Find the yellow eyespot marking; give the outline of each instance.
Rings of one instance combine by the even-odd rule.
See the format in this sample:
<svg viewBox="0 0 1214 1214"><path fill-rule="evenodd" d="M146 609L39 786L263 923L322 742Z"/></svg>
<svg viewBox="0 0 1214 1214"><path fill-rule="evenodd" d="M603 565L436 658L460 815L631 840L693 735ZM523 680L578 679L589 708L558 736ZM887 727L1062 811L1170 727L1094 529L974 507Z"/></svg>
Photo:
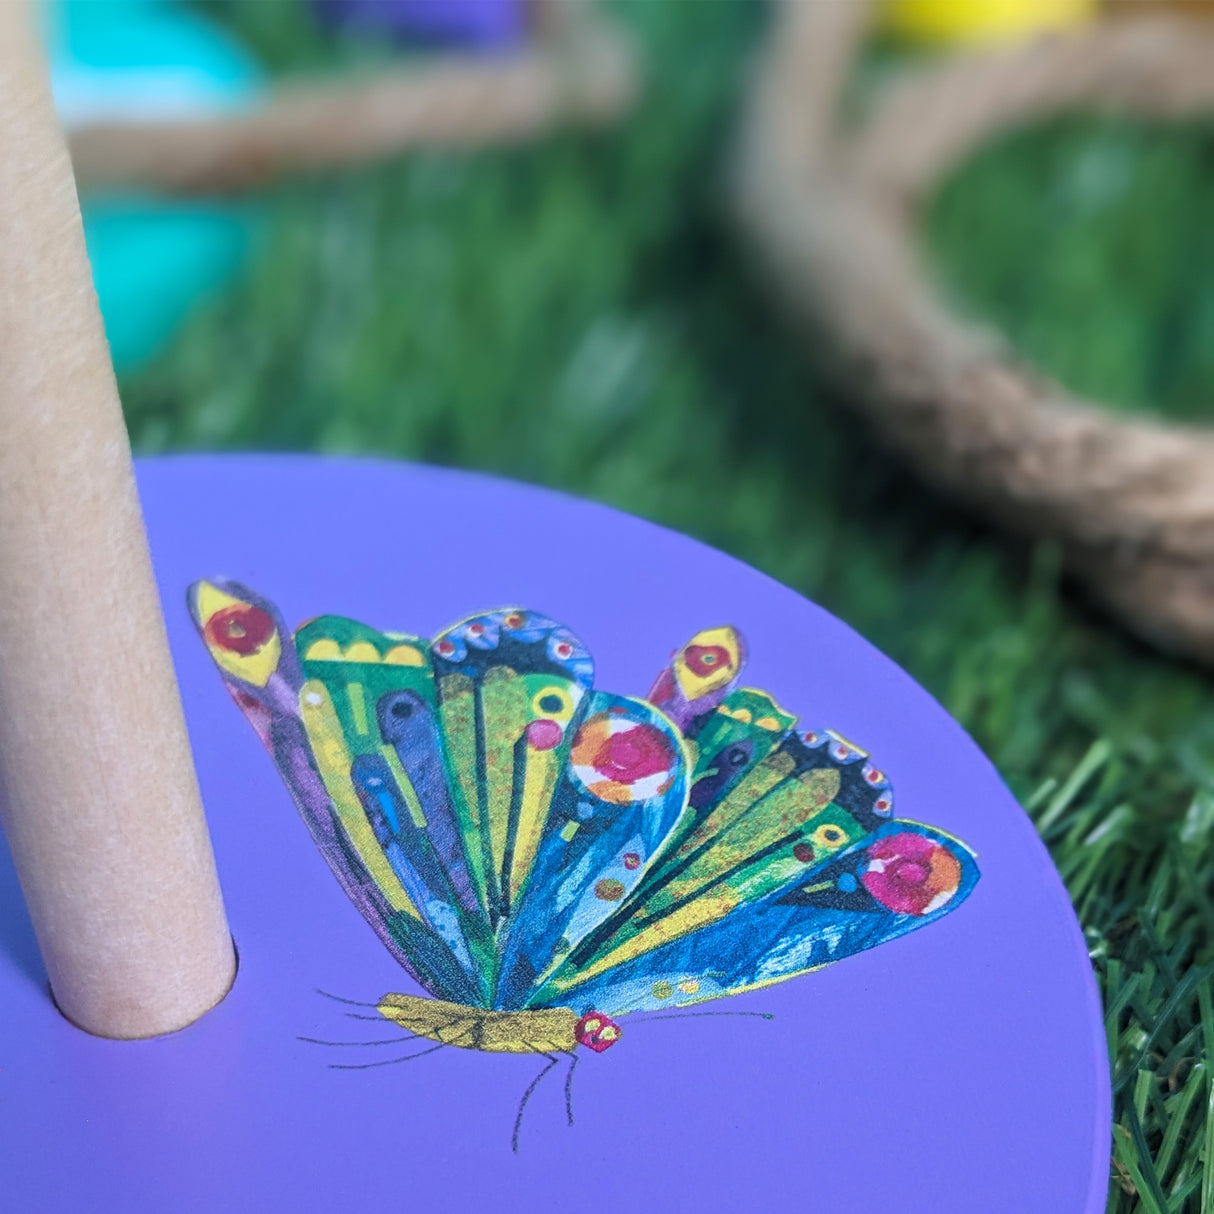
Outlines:
<svg viewBox="0 0 1214 1214"><path fill-rule="evenodd" d="M828 824L820 827L814 832L813 839L818 846L827 848L836 847L847 838L846 832L836 825Z"/></svg>
<svg viewBox="0 0 1214 1214"><path fill-rule="evenodd" d="M676 681L685 697L694 701L727 685L739 669L741 650L740 638L735 630L729 627L719 627L704 630L696 634L678 653L672 667Z"/></svg>
<svg viewBox="0 0 1214 1214"><path fill-rule="evenodd" d="M416 646L408 644L395 645L381 657L375 645L367 640L353 641L344 651L335 639L322 637L312 642L304 654L305 661L338 661L377 664L381 662L392 665L413 666L425 666L425 657Z"/></svg>
<svg viewBox="0 0 1214 1214"><path fill-rule="evenodd" d="M530 706L531 715L536 718L549 719L564 722L571 718L574 710L574 703L571 696L565 688L555 684L541 689L533 695Z"/></svg>
<svg viewBox="0 0 1214 1214"><path fill-rule="evenodd" d="M597 1033L602 1026L600 1020L596 1019L591 1019L584 1022L583 1027L584 1031L591 1034Z"/></svg>
<svg viewBox="0 0 1214 1214"><path fill-rule="evenodd" d="M600 1041L613 1041L617 1039L618 1035L618 1030L608 1026L599 1030L596 1022L595 1028L590 1030L592 1032L598 1032Z"/></svg>
<svg viewBox="0 0 1214 1214"><path fill-rule="evenodd" d="M340 660L342 655L340 646L336 641L330 638L321 638L312 643L304 655L306 661L329 661Z"/></svg>
<svg viewBox="0 0 1214 1214"><path fill-rule="evenodd" d="M209 582L203 581L195 585L192 595L192 607L209 653L222 670L254 686L265 687L278 667L282 650L278 629L271 615L260 607L227 593Z"/></svg>
<svg viewBox="0 0 1214 1214"><path fill-rule="evenodd" d="M425 658L419 649L411 645L397 645L388 650L382 659L385 664L420 667L426 664Z"/></svg>
<svg viewBox="0 0 1214 1214"><path fill-rule="evenodd" d="M700 983L698 979L690 978L692 979L685 979L679 982L678 987L679 991L686 994L694 994L700 989Z"/></svg>
<svg viewBox="0 0 1214 1214"><path fill-rule="evenodd" d="M780 721L772 716L768 715L758 719L755 723L758 727L768 731L779 731L782 727Z"/></svg>
<svg viewBox="0 0 1214 1214"><path fill-rule="evenodd" d="M654 996L659 999L667 999L673 994L674 990L673 986L668 982L663 980L654 984L651 989Z"/></svg>

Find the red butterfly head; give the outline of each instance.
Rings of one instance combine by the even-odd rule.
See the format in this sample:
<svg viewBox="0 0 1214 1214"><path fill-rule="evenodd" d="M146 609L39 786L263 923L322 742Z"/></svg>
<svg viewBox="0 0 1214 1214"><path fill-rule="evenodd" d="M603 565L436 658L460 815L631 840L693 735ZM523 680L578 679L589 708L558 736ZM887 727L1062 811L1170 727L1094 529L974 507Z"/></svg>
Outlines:
<svg viewBox="0 0 1214 1214"><path fill-rule="evenodd" d="M591 1010L581 1017L575 1027L575 1037L578 1043L598 1053L603 1052L621 1038L622 1031L617 1023L604 1014Z"/></svg>

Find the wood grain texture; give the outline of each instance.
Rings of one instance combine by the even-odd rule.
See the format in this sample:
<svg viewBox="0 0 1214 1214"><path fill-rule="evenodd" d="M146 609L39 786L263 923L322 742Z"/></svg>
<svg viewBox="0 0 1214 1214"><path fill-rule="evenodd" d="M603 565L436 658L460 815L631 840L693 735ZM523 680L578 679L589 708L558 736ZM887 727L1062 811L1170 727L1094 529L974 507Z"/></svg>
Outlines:
<svg viewBox="0 0 1214 1214"><path fill-rule="evenodd" d="M90 273L74 181L25 4L0 3L0 786L6 831L57 1002L68 1018L94 1034L141 1038L184 1027L221 999L233 980L235 963L151 566L118 395Z"/></svg>

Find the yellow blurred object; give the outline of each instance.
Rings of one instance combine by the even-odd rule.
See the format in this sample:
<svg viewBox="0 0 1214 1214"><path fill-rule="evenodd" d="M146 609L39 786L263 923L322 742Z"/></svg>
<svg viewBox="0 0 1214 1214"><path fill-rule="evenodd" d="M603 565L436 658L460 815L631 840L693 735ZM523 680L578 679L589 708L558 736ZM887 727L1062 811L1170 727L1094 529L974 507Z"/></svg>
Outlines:
<svg viewBox="0 0 1214 1214"><path fill-rule="evenodd" d="M895 36L919 42L986 43L1015 41L1038 33L1076 27L1094 20L1099 12L1099 0L883 0L879 13L878 29Z"/></svg>

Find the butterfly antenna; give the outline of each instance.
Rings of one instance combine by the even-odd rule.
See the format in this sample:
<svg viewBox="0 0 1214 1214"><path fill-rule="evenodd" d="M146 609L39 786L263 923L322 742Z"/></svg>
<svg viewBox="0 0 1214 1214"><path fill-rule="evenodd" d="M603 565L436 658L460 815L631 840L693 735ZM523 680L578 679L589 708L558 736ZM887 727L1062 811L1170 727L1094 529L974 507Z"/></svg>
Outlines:
<svg viewBox="0 0 1214 1214"><path fill-rule="evenodd" d="M725 1016L759 1018L770 1021L776 1018L774 1014L751 1011L706 1011L704 1012L666 1013L654 1015L630 1016L628 1021L629 1025L648 1023L661 1020L679 1020L689 1018L712 1017Z"/></svg>
<svg viewBox="0 0 1214 1214"><path fill-rule="evenodd" d="M557 1056L545 1053L543 1056L548 1060L546 1065L533 1080L524 1093L520 1101L513 1129L512 1140L512 1151L517 1155L519 1148L519 1139L524 1112L531 1097L544 1077L556 1066L559 1060Z"/></svg>
<svg viewBox="0 0 1214 1214"><path fill-rule="evenodd" d="M376 1046L392 1044L399 1044L403 1041L416 1039L417 1034L403 1034L393 1038L370 1041L332 1041L304 1036L298 1036L297 1040L305 1043L339 1047L354 1046Z"/></svg>
<svg viewBox="0 0 1214 1214"><path fill-rule="evenodd" d="M573 1127L574 1119L572 1099L572 1087L574 1071L579 1061L580 1055L575 1051L570 1051L569 1055L571 1060L565 1081L565 1100L568 1126Z"/></svg>
<svg viewBox="0 0 1214 1214"><path fill-rule="evenodd" d="M379 1004L362 1001L358 1001L347 998L325 991L319 988L315 988L317 994L334 1001L342 1003L351 1006L363 1008L378 1009Z"/></svg>
<svg viewBox="0 0 1214 1214"><path fill-rule="evenodd" d="M350 1064L330 1063L330 1069L369 1069L377 1067L410 1061L435 1052L445 1047L445 1043L441 1042L429 1048L409 1055L393 1059L357 1064Z"/></svg>

